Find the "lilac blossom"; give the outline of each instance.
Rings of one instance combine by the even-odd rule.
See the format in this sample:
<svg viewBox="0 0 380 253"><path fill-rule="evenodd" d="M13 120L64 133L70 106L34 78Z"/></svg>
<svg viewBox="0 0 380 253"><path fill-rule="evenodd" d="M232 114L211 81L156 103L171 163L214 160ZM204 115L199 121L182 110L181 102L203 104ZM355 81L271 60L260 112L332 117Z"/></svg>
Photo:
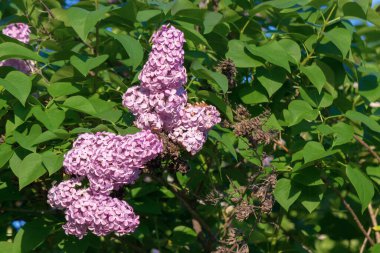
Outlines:
<svg viewBox="0 0 380 253"><path fill-rule="evenodd" d="M183 66L184 60L184 54L183 45L185 41L183 33L174 27L169 25L164 25L151 38L153 44L151 53L139 76L139 80L141 81L141 86L150 90L155 91L169 89L177 89L187 82L187 76L185 67Z"/></svg>
<svg viewBox="0 0 380 253"><path fill-rule="evenodd" d="M129 88L123 96L123 105L126 107L136 116L135 125L142 129L163 130L175 142L179 143L189 152L194 155L201 149L206 140L208 130L216 124L220 122L220 115L214 106L209 106L204 103L200 103L195 105L187 104L187 94L183 87L187 80L186 71L184 67L184 54L183 45L185 41L183 33L174 27L169 25L163 25L152 37L152 49L147 62L144 66L139 76L141 83L140 87L136 86Z"/></svg>
<svg viewBox="0 0 380 253"><path fill-rule="evenodd" d="M65 155L64 164L66 173L81 176L87 176L89 180L91 189L100 193L105 194L125 184L132 184L138 178L140 171L144 164L150 160L155 158L158 154L162 152L163 146L157 135L148 130L131 135L122 136L111 133L101 132L94 134L81 134L74 143L73 148Z"/></svg>
<svg viewBox="0 0 380 253"><path fill-rule="evenodd" d="M31 32L28 25L23 23L13 23L11 24L10 24L2 30L2 33L7 36L17 40L23 43L28 44L30 41L30 34ZM32 72L35 66L34 62L29 60L13 59L7 59L0 62L0 67L5 66L12 67L26 74L28 74Z"/></svg>
<svg viewBox="0 0 380 253"><path fill-rule="evenodd" d="M30 34L31 32L28 25L23 23L13 23L11 24L10 24L2 30L3 34L7 36L17 40L26 44L28 44L30 41Z"/></svg>
<svg viewBox="0 0 380 253"><path fill-rule="evenodd" d="M139 216L135 214L131 206L127 202L109 196L96 194L87 194L72 203L65 212L65 217L68 222L62 226L66 234L70 235L74 235L80 238L87 234L87 230L99 236L104 236L110 233L114 232L118 235L122 235L134 232L134 230L139 226Z"/></svg>
<svg viewBox="0 0 380 253"><path fill-rule="evenodd" d="M78 188L82 186L80 179L71 179L64 181L59 184L54 186L49 190L48 195L48 202L53 208L62 209L66 208L81 197L87 194L88 194L87 190L81 189Z"/></svg>

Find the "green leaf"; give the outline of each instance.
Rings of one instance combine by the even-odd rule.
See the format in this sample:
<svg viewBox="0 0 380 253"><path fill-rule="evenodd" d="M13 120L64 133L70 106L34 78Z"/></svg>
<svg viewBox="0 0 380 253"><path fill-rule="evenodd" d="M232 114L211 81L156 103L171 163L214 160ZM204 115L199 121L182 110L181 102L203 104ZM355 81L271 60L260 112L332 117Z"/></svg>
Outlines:
<svg viewBox="0 0 380 253"><path fill-rule="evenodd" d="M378 27L380 27L380 16L376 10L371 8L369 8L368 11L367 16L367 20L372 23Z"/></svg>
<svg viewBox="0 0 380 253"><path fill-rule="evenodd" d="M320 174L321 176L320 170L316 169L318 168L312 168L308 167L303 169L295 171L292 174L292 181L294 181L302 185L311 187L324 185L324 183L322 180Z"/></svg>
<svg viewBox="0 0 380 253"><path fill-rule="evenodd" d="M74 94L80 91L80 89L73 84L68 82L55 82L57 83L52 83L47 89L50 95L54 97L58 97L63 96Z"/></svg>
<svg viewBox="0 0 380 253"><path fill-rule="evenodd" d="M316 108L324 108L328 107L332 104L334 100L333 96L328 93L324 91L323 91L319 93L316 88L312 87L308 87L302 88L304 87L299 87L299 90L303 100L307 102L312 106Z"/></svg>
<svg viewBox="0 0 380 253"><path fill-rule="evenodd" d="M313 64L309 66L301 66L300 68L301 72L303 72L314 86L316 87L319 92L319 94L322 90L322 89L326 82L326 78L323 72L318 65L314 64Z"/></svg>
<svg viewBox="0 0 380 253"><path fill-rule="evenodd" d="M236 40L230 40L228 43L228 47L229 49L225 56L233 61L237 68L243 68L258 67L263 65L263 63L258 59L256 59L248 55L245 51L245 45L242 41Z"/></svg>
<svg viewBox="0 0 380 253"><path fill-rule="evenodd" d="M15 237L13 245L13 253L27 253L31 252L45 241L46 237L50 234L51 228L42 220L33 220L35 221L28 222L18 231Z"/></svg>
<svg viewBox="0 0 380 253"><path fill-rule="evenodd" d="M39 121L44 124L46 128L50 130L54 130L60 127L60 126L63 122L65 118L65 113L64 111L57 108L51 108L44 111L41 107L38 106L33 108L33 114L36 118Z"/></svg>
<svg viewBox="0 0 380 253"><path fill-rule="evenodd" d="M163 12L160 10L142 10L137 13L136 20L139 22L144 22L148 21L154 17L155 17L161 14Z"/></svg>
<svg viewBox="0 0 380 253"><path fill-rule="evenodd" d="M119 110L114 109L117 103L107 101L94 97L87 99L81 96L74 96L69 98L64 102L62 106L74 110L88 114L98 118L106 120L110 122L115 122L119 120L122 114L123 113Z"/></svg>
<svg viewBox="0 0 380 253"><path fill-rule="evenodd" d="M217 12L212 12L208 11L210 12L206 12L204 19L203 25L204 27L204 34L206 34L212 32L215 26L222 20L223 16L223 15Z"/></svg>
<svg viewBox="0 0 380 253"><path fill-rule="evenodd" d="M350 110L345 113L346 117L355 122L359 122L365 124L367 127L376 132L380 132L380 125L373 119L359 112Z"/></svg>
<svg viewBox="0 0 380 253"><path fill-rule="evenodd" d="M303 156L305 163L306 163L321 159L328 156L335 154L338 151L334 151L332 150L326 151L321 143L313 141L308 141L310 142L307 142L303 149Z"/></svg>
<svg viewBox="0 0 380 253"><path fill-rule="evenodd" d="M352 126L342 122L339 122L333 126L332 127L332 128L334 131L335 138L333 146L336 146L344 144L352 141L354 136L354 129Z"/></svg>
<svg viewBox="0 0 380 253"><path fill-rule="evenodd" d="M62 168L64 158L62 154L57 154L52 151L47 151L43 153L42 154L42 160L43 164L47 170L49 174L49 176L53 174Z"/></svg>
<svg viewBox="0 0 380 253"><path fill-rule="evenodd" d="M12 242L4 241L0 241L0 253L9 253L13 252L13 244Z"/></svg>
<svg viewBox="0 0 380 253"><path fill-rule="evenodd" d="M192 72L196 77L205 79L212 82L216 83L221 89L224 93L226 93L228 89L228 81L225 75L224 75L220 73L209 70L203 66L197 61L194 61L191 66Z"/></svg>
<svg viewBox="0 0 380 253"><path fill-rule="evenodd" d="M21 104L25 106L26 101L31 91L32 87L32 82L30 78L26 75L23 73L19 71L11 71L4 79L0 78L0 85L2 86L10 93L21 102Z"/></svg>
<svg viewBox="0 0 380 253"><path fill-rule="evenodd" d="M380 166L369 166L366 168L366 172L369 177L379 185L380 185Z"/></svg>
<svg viewBox="0 0 380 253"><path fill-rule="evenodd" d="M291 180L285 178L281 178L283 179L278 180L275 187L274 192L274 196L277 202L287 211L288 211L291 205L298 199L301 194L301 192L299 188L293 184L292 184Z"/></svg>
<svg viewBox="0 0 380 253"><path fill-rule="evenodd" d="M80 96L72 96L67 99L62 106L65 107L91 115L95 115L97 112L97 110L89 100L84 97Z"/></svg>
<svg viewBox="0 0 380 253"><path fill-rule="evenodd" d="M176 15L179 12L183 10L188 10L188 9L192 10L197 8L196 7L191 1L187 0L175 0L173 5L171 9L171 13L172 15Z"/></svg>
<svg viewBox="0 0 380 253"><path fill-rule="evenodd" d="M128 35L122 34L116 34L107 31L106 33L110 36L117 40L124 48L129 56L129 58L127 61L123 61L127 64L133 66L133 69L135 69L140 65L142 61L144 56L144 52L142 47L138 40L135 39Z"/></svg>
<svg viewBox="0 0 380 253"><path fill-rule="evenodd" d="M254 104L265 103L269 101L264 88L261 84L257 84L253 86L251 85L246 85L241 87L238 91L241 101L245 104L250 104L248 105Z"/></svg>
<svg viewBox="0 0 380 253"><path fill-rule="evenodd" d="M81 58L76 55L72 55L70 59L71 64L84 76L88 76L86 75L90 72L89 71L99 66L108 59L108 55L101 55L94 58L87 58L81 57Z"/></svg>
<svg viewBox="0 0 380 253"><path fill-rule="evenodd" d="M363 9L358 2L348 2L344 4L342 8L345 17L355 17L360 18L364 20L366 19L366 13Z"/></svg>
<svg viewBox="0 0 380 253"><path fill-rule="evenodd" d="M347 54L350 49L351 45L352 35L351 37L351 32L346 29L338 27L335 28L325 33L325 36L339 49L342 54L343 57L346 57Z"/></svg>
<svg viewBox="0 0 380 253"><path fill-rule="evenodd" d="M302 100L294 100L289 104L288 109L283 110L284 120L285 118L286 123L288 123L288 126L292 126L297 124L301 122L303 120L314 120L318 115L318 111L314 109L306 102Z"/></svg>
<svg viewBox="0 0 380 253"><path fill-rule="evenodd" d="M30 130L28 133L28 129L24 130L21 134L19 131L15 131L14 133L14 137L16 141L20 144L20 146L24 148L34 152L35 151L35 147L33 147L36 139L41 135L42 131L42 130L40 126L41 125L35 124L30 128Z"/></svg>
<svg viewBox="0 0 380 253"><path fill-rule="evenodd" d="M323 197L323 191L321 187L303 187L302 189L302 193L299 199L299 202L307 209L309 213L311 213L319 206L321 201Z"/></svg>
<svg viewBox="0 0 380 253"><path fill-rule="evenodd" d="M178 226L173 229L173 234L171 238L172 241L179 245L186 244L184 245L188 244L193 241L196 240L197 235L195 231L191 228L184 226Z"/></svg>
<svg viewBox="0 0 380 253"><path fill-rule="evenodd" d="M262 69L258 70L257 74L257 78L262 85L266 90L270 98L278 89L280 89L281 88L286 78L286 72L281 68L273 68L269 70L265 69Z"/></svg>
<svg viewBox="0 0 380 253"><path fill-rule="evenodd" d="M2 42L0 45L0 60L7 59L11 59L15 58L24 59L35 60L41 62L46 62L48 61L37 54L37 53L21 45L15 43L9 42Z"/></svg>
<svg viewBox="0 0 380 253"><path fill-rule="evenodd" d="M369 75L361 78L360 77L359 84L359 93L362 97L363 96L369 100L370 102L374 102L380 99L380 85L377 76L373 75Z"/></svg>
<svg viewBox="0 0 380 253"><path fill-rule="evenodd" d="M2 168L9 160L12 157L13 153L12 146L5 143L4 143L0 145L0 168Z"/></svg>
<svg viewBox="0 0 380 253"><path fill-rule="evenodd" d="M236 136L232 133L224 133L221 138L221 142L227 149L232 155L235 159L237 162L237 154L235 149Z"/></svg>
<svg viewBox="0 0 380 253"><path fill-rule="evenodd" d="M106 17L106 13L112 8L111 6L105 7L100 5L98 9L94 11L90 11L80 8L76 7L72 7L65 11L57 9L52 10L56 17L60 20L64 22L66 26L72 27L78 35L85 42L91 30L95 29L95 26L98 22Z"/></svg>
<svg viewBox="0 0 380 253"><path fill-rule="evenodd" d="M197 92L197 96L206 100L207 101L211 102L212 104L218 108L218 110L224 114L230 122L233 122L233 115L231 107L228 105L220 98L215 94L205 90L202 90Z"/></svg>
<svg viewBox="0 0 380 253"><path fill-rule="evenodd" d="M376 244L369 249L369 253L379 253L380 251L380 244Z"/></svg>
<svg viewBox="0 0 380 253"><path fill-rule="evenodd" d="M271 0L273 1L269 1L263 2L260 4L254 7L252 10L253 13L257 13L258 12L266 9L270 7L274 7L280 9L284 9L292 7L296 5L301 5L301 6L306 4L310 1L300 0Z"/></svg>
<svg viewBox="0 0 380 253"><path fill-rule="evenodd" d="M374 186L372 182L359 168L355 168L350 165L346 165L346 172L347 176L354 187L357 193L362 206L362 213L366 209L368 205L371 201L374 195Z"/></svg>
<svg viewBox="0 0 380 253"><path fill-rule="evenodd" d="M239 138L238 139L238 151L241 156L249 162L258 166L262 166L262 162L260 158L259 160L256 151L253 150L251 146L248 145L248 140L245 139L241 137ZM234 138L236 138L235 136Z"/></svg>
<svg viewBox="0 0 380 253"><path fill-rule="evenodd" d="M202 44L209 48L210 48L210 46L208 42L202 34L198 32L198 31L194 29L194 25L190 23L179 21L176 22L181 26L177 28L179 29L184 33L186 40L186 41L190 41L194 43L197 47L200 44Z"/></svg>
<svg viewBox="0 0 380 253"><path fill-rule="evenodd" d="M278 41L279 45L286 51L289 57L288 56L288 61L293 63L297 65L299 65L301 58L301 50L299 46L295 41L288 39L283 39Z"/></svg>
<svg viewBox="0 0 380 253"><path fill-rule="evenodd" d="M62 129L57 129L53 131L46 131L39 135L38 137L34 139L33 144L33 145L37 145L42 143L45 142L56 139L65 139L69 137L70 135L66 130Z"/></svg>
<svg viewBox="0 0 380 253"><path fill-rule="evenodd" d="M287 51L276 41L271 41L273 42L268 42L268 43L258 47L254 45L248 45L247 48L253 55L260 57L273 64L281 67L290 72L290 68L288 60L289 57Z"/></svg>
<svg viewBox="0 0 380 253"><path fill-rule="evenodd" d="M20 164L14 168L12 166L11 168L15 175L18 177L19 181L19 188L20 190L45 174L46 172L42 164L42 157L40 154L36 153L31 153L22 160Z"/></svg>

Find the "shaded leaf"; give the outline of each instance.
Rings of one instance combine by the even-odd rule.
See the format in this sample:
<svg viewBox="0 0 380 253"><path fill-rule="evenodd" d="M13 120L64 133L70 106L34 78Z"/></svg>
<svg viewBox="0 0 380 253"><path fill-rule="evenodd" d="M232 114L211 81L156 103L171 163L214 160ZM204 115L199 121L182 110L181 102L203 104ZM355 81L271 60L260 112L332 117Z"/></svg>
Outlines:
<svg viewBox="0 0 380 253"><path fill-rule="evenodd" d="M347 176L354 187L357 193L362 206L362 213L366 209L368 205L371 201L374 195L374 187L372 181L369 179L367 177L359 168L356 168L350 165L346 165L346 172Z"/></svg>
<svg viewBox="0 0 380 253"><path fill-rule="evenodd" d="M122 34L115 34L111 32L107 32L107 34L117 40L123 46L127 53L129 57L128 61L124 61L126 64L131 65L135 69L140 65L143 59L144 55L143 49L140 43L135 39L128 35Z"/></svg>
<svg viewBox="0 0 380 253"><path fill-rule="evenodd" d="M301 190L291 182L291 180L285 178L281 178L283 179L278 180L274 190L274 196L277 202L287 211L288 211L291 205L298 199L301 194Z"/></svg>

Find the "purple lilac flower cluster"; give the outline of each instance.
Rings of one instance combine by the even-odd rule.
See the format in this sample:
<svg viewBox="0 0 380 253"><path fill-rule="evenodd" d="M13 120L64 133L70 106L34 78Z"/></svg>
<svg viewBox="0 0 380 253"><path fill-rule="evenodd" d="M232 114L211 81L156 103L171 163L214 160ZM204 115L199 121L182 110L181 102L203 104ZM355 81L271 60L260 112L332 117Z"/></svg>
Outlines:
<svg viewBox="0 0 380 253"><path fill-rule="evenodd" d="M220 122L220 115L214 106L207 105L203 103L192 105L187 103L187 94L183 87L187 80L186 70L184 66L184 54L183 45L185 41L183 32L170 25L165 25L152 36L152 50L147 61L138 77L142 85L129 88L123 96L123 105L129 109L136 117L135 125L141 129L164 130L172 140L179 143L189 152L194 155L201 149L206 140L208 130L214 125Z"/></svg>
<svg viewBox="0 0 380 253"><path fill-rule="evenodd" d="M144 130L138 133L131 135L122 136L111 133L101 132L94 134L81 134L74 143L72 148L65 156L64 162L65 172L76 177L62 182L49 190L48 197L48 202L53 208L64 209L67 222L63 227L66 233L82 238L88 230L99 236L105 235L112 232L121 235L132 232L139 226L139 216L134 213L132 207L122 200L110 196L111 192L118 189L126 184L132 184L137 179L144 164L153 159L164 149L161 140L149 130ZM84 189L82 183L86 177L90 186Z"/></svg>
<svg viewBox="0 0 380 253"><path fill-rule="evenodd" d="M30 34L31 32L28 25L23 23L13 23L11 24L10 24L2 30L2 33L7 36L17 40L23 43L28 44L30 40ZM27 74L31 73L33 69L35 64L34 62L29 60L13 59L9 59L1 61L0 62L0 67L3 66L7 66L12 67L26 74Z"/></svg>
<svg viewBox="0 0 380 253"><path fill-rule="evenodd" d="M50 189L48 195L48 202L53 208L64 209L67 222L63 227L66 233L82 238L88 230L100 236L113 232L120 235L133 232L139 224L139 218L126 202L110 196L111 192L118 189L126 184L132 184L138 177L141 169L149 161L157 157L163 150L163 144L159 137L151 131L165 131L171 139L182 144L187 151L194 154L200 150L205 141L208 130L214 125L220 122L220 116L215 107L200 103L193 105L187 103L187 94L183 87L187 80L186 70L183 65L184 59L183 43L185 42L183 33L172 26L165 25L152 36L153 47L148 60L139 76L141 86L131 87L123 96L123 105L128 108L137 118L135 123L142 131L133 135L120 136L112 133L102 132L94 134L81 134L74 143L72 149L65 155L64 164L66 174L75 176L74 178L64 181ZM89 184L88 188L83 187L83 181L86 177Z"/></svg>

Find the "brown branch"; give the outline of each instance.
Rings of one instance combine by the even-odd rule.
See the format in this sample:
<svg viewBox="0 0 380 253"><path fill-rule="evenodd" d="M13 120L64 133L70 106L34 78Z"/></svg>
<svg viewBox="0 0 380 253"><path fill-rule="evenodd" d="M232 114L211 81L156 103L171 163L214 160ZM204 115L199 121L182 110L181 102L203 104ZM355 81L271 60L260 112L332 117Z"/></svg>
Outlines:
<svg viewBox="0 0 380 253"><path fill-rule="evenodd" d="M187 201L185 196L179 191L178 192L177 188L172 186L172 184L169 184L170 187L175 196L180 200L183 205L190 213L194 218L195 219L200 223L204 230L205 230L212 241L216 243L217 239L214 235L211 229L208 225L193 208Z"/></svg>
<svg viewBox="0 0 380 253"><path fill-rule="evenodd" d="M353 218L359 228L363 234L368 240L369 242L372 246L376 244L375 243L372 238L368 235L366 230L364 228L358 217L351 207L346 201L344 197L342 196L340 192L335 189L334 191L337 193L342 202L345 207L349 212Z"/></svg>
<svg viewBox="0 0 380 253"><path fill-rule="evenodd" d="M289 153L289 151L287 147L280 142L282 141L276 140L275 139L275 143L286 152Z"/></svg>
<svg viewBox="0 0 380 253"><path fill-rule="evenodd" d="M172 193L179 199L181 203L188 211L192 216L201 226L207 235L209 239L208 239L211 245L207 245L209 246L205 249L208 251L212 250L209 248L213 246L212 245L218 241L210 227L208 225L191 205L186 198L183 193L179 191L179 187L172 183L165 183L161 178L156 176L152 174L151 176L157 181L162 184L169 187Z"/></svg>
<svg viewBox="0 0 380 253"><path fill-rule="evenodd" d="M377 159L380 164L380 156L366 143L356 135L354 135L354 138L363 146Z"/></svg>
<svg viewBox="0 0 380 253"><path fill-rule="evenodd" d="M367 237L365 237L362 244L360 248L360 253L364 253L368 240ZM367 231L367 235L369 236L372 230L371 226Z"/></svg>
<svg viewBox="0 0 380 253"><path fill-rule="evenodd" d="M379 208L374 211L372 204L370 203L368 206L368 210L371 220L373 227L377 227L378 225L376 217L379 211ZM377 244L378 243L380 243L380 233L376 231L375 234Z"/></svg>
<svg viewBox="0 0 380 253"><path fill-rule="evenodd" d="M367 236L363 241L363 242L360 249L360 253L363 253L365 251L366 245L368 241ZM373 212L372 206L371 203L368 208L370 209L371 208L372 210L371 212L369 210L370 214L372 220L372 216L375 217L376 217L379 211L379 208L373 213L372 214L370 213ZM370 227L367 231L367 235L369 236L372 230L372 227ZM377 225L377 222L376 223ZM377 232L376 233L377 235ZM376 239L377 241L377 238Z"/></svg>
<svg viewBox="0 0 380 253"><path fill-rule="evenodd" d="M337 195L341 200L344 206L351 215L360 230L367 239L371 245L371 246L375 245L375 243L372 238L368 235L363 225L360 221L358 217L344 197L338 189L334 188L326 177L321 177L321 178L328 187L329 185L332 189Z"/></svg>
<svg viewBox="0 0 380 253"><path fill-rule="evenodd" d="M48 12L49 16L51 16L51 18L55 19L55 16L54 15L49 8L43 1L44 0L39 0L39 2L43 5L47 12Z"/></svg>

